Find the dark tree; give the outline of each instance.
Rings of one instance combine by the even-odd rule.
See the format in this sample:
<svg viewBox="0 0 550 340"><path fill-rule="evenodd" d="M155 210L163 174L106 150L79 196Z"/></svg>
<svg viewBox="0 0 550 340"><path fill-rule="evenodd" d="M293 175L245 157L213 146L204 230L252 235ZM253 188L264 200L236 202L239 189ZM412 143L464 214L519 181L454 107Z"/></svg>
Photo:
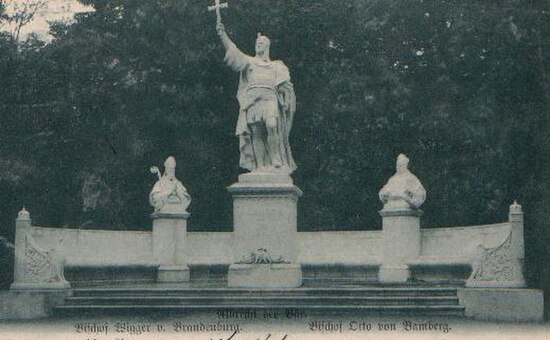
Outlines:
<svg viewBox="0 0 550 340"><path fill-rule="evenodd" d="M550 29L547 3L522 0L508 0L498 3L473 1L367 0L336 1L236 0L222 15L231 38L250 54L258 30L272 38L272 57L282 59L290 68L299 103L290 141L299 167L293 178L305 194L299 205L300 230L373 229L380 228L378 190L393 173L396 154L403 152L411 158L411 169L420 179L428 191L423 227L492 223L505 220L509 205L516 198L526 210L527 260L533 263L527 276L536 285L548 284L548 273L539 275L548 256L549 240L549 104L548 58ZM13 238L13 219L20 206L27 205L37 225L150 229L147 196L154 180L148 169L173 154L178 161L178 175L192 195L190 230L231 230L231 200L225 189L239 174L237 141L234 131L238 107L236 100L237 76L222 65L223 51L214 31L215 18L201 1L89 0L95 11L78 15L74 24L55 23L52 27L53 41L45 45L33 39L17 46L0 35L0 82L2 86L0 140L0 235Z"/></svg>

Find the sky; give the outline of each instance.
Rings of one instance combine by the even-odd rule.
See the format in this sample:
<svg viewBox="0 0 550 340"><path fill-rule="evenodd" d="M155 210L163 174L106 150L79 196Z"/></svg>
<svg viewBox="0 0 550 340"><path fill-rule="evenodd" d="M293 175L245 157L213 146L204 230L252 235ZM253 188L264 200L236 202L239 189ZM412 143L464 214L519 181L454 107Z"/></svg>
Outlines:
<svg viewBox="0 0 550 340"><path fill-rule="evenodd" d="M21 31L22 39L24 39L28 34L33 33L37 34L39 38L47 41L51 39L48 33L49 28L48 21L67 20L71 20L75 13L90 11L92 7L85 6L81 4L76 0L6 0L8 13L13 12L16 6L21 6L25 3L40 1L44 1L46 2L45 6L40 9L33 21L26 25Z"/></svg>

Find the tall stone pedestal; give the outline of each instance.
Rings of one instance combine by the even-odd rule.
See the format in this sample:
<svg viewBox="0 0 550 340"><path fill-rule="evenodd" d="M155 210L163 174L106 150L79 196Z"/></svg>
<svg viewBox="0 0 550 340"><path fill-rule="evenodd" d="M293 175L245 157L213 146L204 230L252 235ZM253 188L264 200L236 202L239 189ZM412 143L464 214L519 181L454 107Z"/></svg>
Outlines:
<svg viewBox="0 0 550 340"><path fill-rule="evenodd" d="M240 174L238 182L228 188L233 198L234 227L235 243L233 264L229 266L228 279L228 287L267 288L287 288L300 286L302 282L302 274L301 267L297 260L298 256L297 237L297 202L302 193L300 189L294 185L290 176L286 174L268 173L256 173Z"/></svg>
<svg viewBox="0 0 550 340"><path fill-rule="evenodd" d="M187 221L189 214L185 212L181 213L153 213L151 216L153 220L153 253L155 260L159 265L157 282L188 282L190 277L189 268L186 263L185 257L187 226Z"/></svg>
<svg viewBox="0 0 550 340"><path fill-rule="evenodd" d="M391 283L400 283L405 282L410 278L411 274L409 267L406 263L408 259L416 258L420 253L421 245L420 222L421 211L405 208L393 209L385 209L380 212L383 222L382 227L384 254L384 259L379 271L378 278L380 282Z"/></svg>

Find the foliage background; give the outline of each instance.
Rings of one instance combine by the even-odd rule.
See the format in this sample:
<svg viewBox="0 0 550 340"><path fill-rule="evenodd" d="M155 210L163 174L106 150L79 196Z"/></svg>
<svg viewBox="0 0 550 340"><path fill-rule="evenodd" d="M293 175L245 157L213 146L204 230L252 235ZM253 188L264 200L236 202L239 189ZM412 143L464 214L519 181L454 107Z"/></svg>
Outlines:
<svg viewBox="0 0 550 340"><path fill-rule="evenodd" d="M550 236L549 213L549 91L550 10L546 1L347 0L343 2L328 0L238 0L222 13L229 35L244 52L252 53L256 31L271 36L273 59L282 59L290 68L299 104L290 140L299 168L292 177L305 194L299 205L299 230L363 230L380 228L378 190L393 173L396 155L402 151L411 158L411 170L420 178L428 192L422 227L492 223L506 220L508 207L515 198L523 205L526 216L526 240L527 276L532 286L548 286ZM0 35L0 235L13 240L15 213L25 204L36 225L88 228L150 229L148 193L154 181L148 166L161 164L169 154L178 160L178 175L192 195L190 230L231 230L231 200L225 189L239 174L237 141L233 134L238 108L235 96L238 76L222 64L223 50L214 31L215 18L202 1L166 0L86 0L96 11L77 15L75 24L52 23L53 41L47 44L32 37L19 43L8 34Z"/></svg>

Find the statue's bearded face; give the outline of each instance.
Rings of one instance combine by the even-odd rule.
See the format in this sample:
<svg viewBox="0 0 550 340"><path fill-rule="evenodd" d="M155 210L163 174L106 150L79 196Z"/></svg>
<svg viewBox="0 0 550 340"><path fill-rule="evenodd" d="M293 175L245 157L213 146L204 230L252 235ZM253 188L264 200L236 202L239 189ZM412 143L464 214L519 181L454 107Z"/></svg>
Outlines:
<svg viewBox="0 0 550 340"><path fill-rule="evenodd" d="M255 51L257 55L263 55L267 53L268 55L269 51L269 47L270 43L268 39L264 37L259 37L256 41L255 47Z"/></svg>

